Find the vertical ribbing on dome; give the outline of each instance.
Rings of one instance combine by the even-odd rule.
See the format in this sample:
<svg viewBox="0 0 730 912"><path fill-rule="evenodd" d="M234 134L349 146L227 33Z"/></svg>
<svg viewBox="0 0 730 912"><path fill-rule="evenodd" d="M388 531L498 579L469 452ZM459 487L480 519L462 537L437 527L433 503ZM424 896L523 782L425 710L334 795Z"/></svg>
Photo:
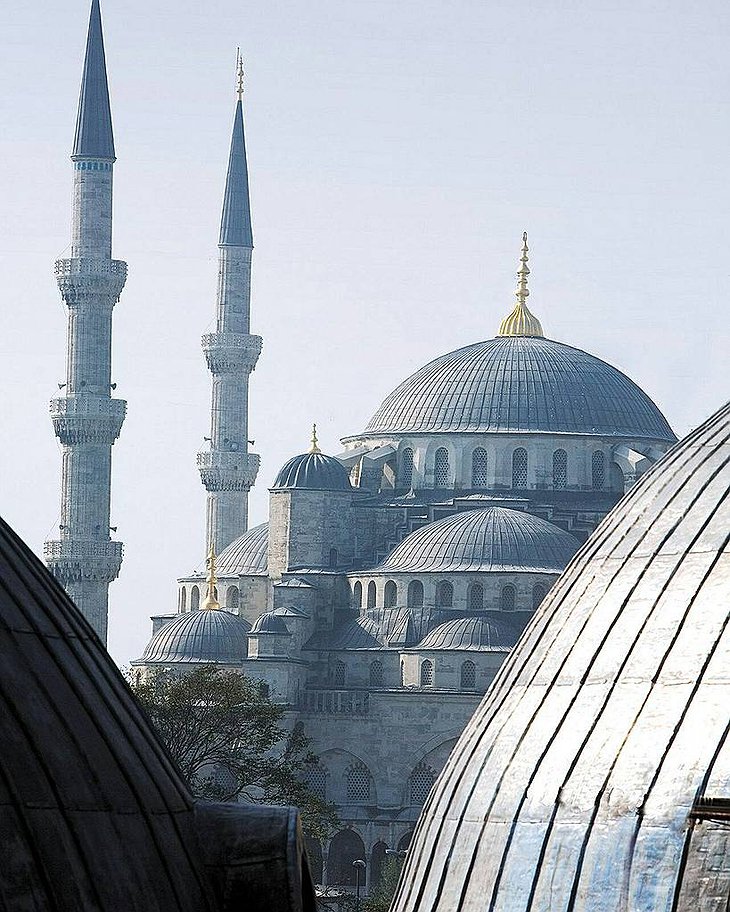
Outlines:
<svg viewBox="0 0 730 912"><path fill-rule="evenodd" d="M528 280L530 273L528 265L528 234L523 232L523 243L518 274L518 284L516 292L517 302L513 311L501 321L498 336L522 336L545 337L539 319L532 314L528 308L526 302L529 295Z"/></svg>

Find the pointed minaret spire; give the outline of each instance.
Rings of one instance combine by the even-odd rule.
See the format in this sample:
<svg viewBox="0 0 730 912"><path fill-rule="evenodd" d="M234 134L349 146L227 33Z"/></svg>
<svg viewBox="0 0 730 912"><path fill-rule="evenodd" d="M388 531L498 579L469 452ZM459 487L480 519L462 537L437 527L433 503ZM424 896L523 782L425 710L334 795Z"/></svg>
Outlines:
<svg viewBox="0 0 730 912"><path fill-rule="evenodd" d="M528 265L528 237L527 232L523 232L523 240L520 262L520 267L518 271L518 285L515 293L517 300L517 304L511 313L502 320L497 336L520 336L545 337L539 319L532 314L528 308L526 302L529 295L528 280L530 273Z"/></svg>
<svg viewBox="0 0 730 912"><path fill-rule="evenodd" d="M219 241L219 275L216 314L216 331L203 336L203 348L213 380L211 414L210 449L198 453L198 465L202 482L208 492L206 540L219 552L248 529L248 494L258 472L259 456L248 452L248 403L249 377L255 366L262 347L262 337L250 334L250 290L253 241L252 236L242 99L243 91L243 64L237 52L236 71L236 104L225 189Z"/></svg>
<svg viewBox="0 0 730 912"><path fill-rule="evenodd" d="M115 153L102 27L99 0L92 0L78 110L72 157L89 157L100 159L115 160Z"/></svg>

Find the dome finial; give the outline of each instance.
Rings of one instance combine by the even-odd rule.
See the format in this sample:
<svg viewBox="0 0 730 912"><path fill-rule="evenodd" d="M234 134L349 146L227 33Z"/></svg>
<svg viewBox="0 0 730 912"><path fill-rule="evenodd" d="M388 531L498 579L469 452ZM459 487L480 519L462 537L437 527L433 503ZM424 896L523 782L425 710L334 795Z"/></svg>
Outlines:
<svg viewBox="0 0 730 912"><path fill-rule="evenodd" d="M220 605L216 597L216 557L214 545L211 542L207 560L208 569L207 584L207 592L206 597L201 606L201 610L216 610L220 609Z"/></svg>
<svg viewBox="0 0 730 912"><path fill-rule="evenodd" d="M244 91L244 71L242 57L240 53L240 47L237 47L236 73L237 83L236 89L238 100L241 101Z"/></svg>
<svg viewBox="0 0 730 912"><path fill-rule="evenodd" d="M318 445L317 430L317 426L314 422L312 428L311 446L309 452L317 454L322 453Z"/></svg>
<svg viewBox="0 0 730 912"><path fill-rule="evenodd" d="M528 236L526 230L521 238L523 242L518 273L518 284L516 292L517 304L511 313L503 319L498 332L498 336L522 336L545 337L539 320L528 310L526 302L529 296L528 279L530 272L528 265Z"/></svg>

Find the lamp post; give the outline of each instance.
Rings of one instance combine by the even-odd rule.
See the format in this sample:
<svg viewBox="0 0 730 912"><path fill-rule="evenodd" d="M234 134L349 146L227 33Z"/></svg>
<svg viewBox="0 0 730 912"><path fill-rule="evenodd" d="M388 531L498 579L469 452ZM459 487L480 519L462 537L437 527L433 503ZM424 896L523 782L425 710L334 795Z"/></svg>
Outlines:
<svg viewBox="0 0 730 912"><path fill-rule="evenodd" d="M361 878L362 872L364 872L366 867L365 861L358 859L353 861L352 865L355 869L356 873L356 897L355 912L360 912L360 900Z"/></svg>

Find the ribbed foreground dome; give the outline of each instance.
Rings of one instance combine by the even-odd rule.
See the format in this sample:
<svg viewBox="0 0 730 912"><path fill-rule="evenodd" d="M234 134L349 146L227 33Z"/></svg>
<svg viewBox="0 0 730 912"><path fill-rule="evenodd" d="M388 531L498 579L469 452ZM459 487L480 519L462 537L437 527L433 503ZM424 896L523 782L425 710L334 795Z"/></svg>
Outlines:
<svg viewBox="0 0 730 912"><path fill-rule="evenodd" d="M212 663L221 664L239 664L247 656L247 635L251 627L244 619L225 610L196 610L182 615L164 625L149 642L138 664Z"/></svg>
<svg viewBox="0 0 730 912"><path fill-rule="evenodd" d="M434 628L418 645L418 649L472 650L477 651L505 651L514 646L519 634L519 628L497 612L485 612L482 616L464 617L450 620Z"/></svg>
<svg viewBox="0 0 730 912"><path fill-rule="evenodd" d="M351 489L348 472L336 458L317 451L298 455L289 460L279 472L272 488L301 488L332 491L342 491Z"/></svg>
<svg viewBox="0 0 730 912"><path fill-rule="evenodd" d="M555 573L561 572L579 548L579 542L573 536L556 526L529 514L498 507L457 513L414 531L403 540L376 570L383 573L402 572L521 572L525 571Z"/></svg>
<svg viewBox="0 0 730 912"><path fill-rule="evenodd" d="M710 798L730 803L730 404L668 453L609 514L544 601L457 744L426 805L414 839L394 907L399 912L494 910L501 912L712 912L725 909L730 892L729 830ZM705 821L694 826L692 807Z"/></svg>
<svg viewBox="0 0 730 912"><path fill-rule="evenodd" d="M263 523L250 529L242 536L228 545L217 558L217 571L219 576L240 575L263 575L267 574L268 552L268 523Z"/></svg>
<svg viewBox="0 0 730 912"><path fill-rule="evenodd" d="M674 442L676 438L664 417L648 396L632 381L617 369L586 352L545 338L518 336L504 336L467 346L437 358L413 374L386 398L369 423L363 437L390 433L473 432L539 432L583 434Z"/></svg>

